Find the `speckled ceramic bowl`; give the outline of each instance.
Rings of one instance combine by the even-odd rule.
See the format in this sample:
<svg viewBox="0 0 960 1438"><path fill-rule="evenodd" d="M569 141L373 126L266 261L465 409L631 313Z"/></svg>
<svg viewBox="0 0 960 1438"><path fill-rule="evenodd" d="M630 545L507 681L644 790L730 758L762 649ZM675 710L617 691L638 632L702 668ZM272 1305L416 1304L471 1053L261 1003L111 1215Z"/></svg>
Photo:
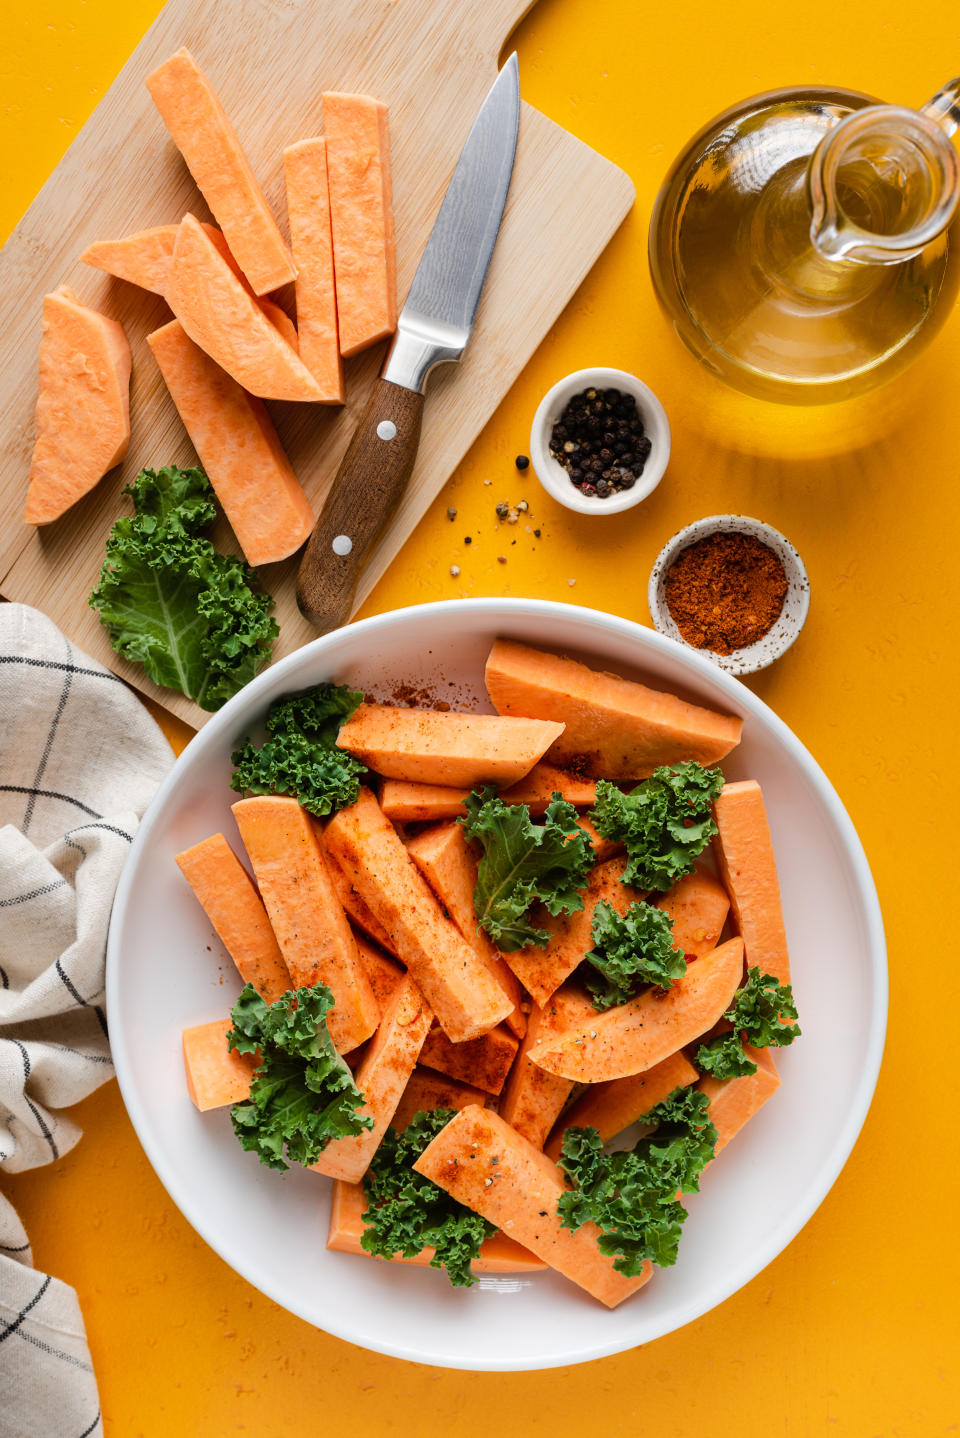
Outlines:
<svg viewBox="0 0 960 1438"><path fill-rule="evenodd" d="M741 515L728 514L705 517L685 527L672 537L659 553L651 572L648 588L648 603L655 629L689 649L697 648L684 639L670 613L665 596L665 576L681 552L697 541L716 533L741 533L753 536L777 554L784 566L788 587L782 611L777 621L762 638L727 655L721 655L705 648L697 650L728 673L739 675L759 671L774 662L792 645L805 623L809 606L809 580L803 563L796 549L779 531L760 521Z"/></svg>

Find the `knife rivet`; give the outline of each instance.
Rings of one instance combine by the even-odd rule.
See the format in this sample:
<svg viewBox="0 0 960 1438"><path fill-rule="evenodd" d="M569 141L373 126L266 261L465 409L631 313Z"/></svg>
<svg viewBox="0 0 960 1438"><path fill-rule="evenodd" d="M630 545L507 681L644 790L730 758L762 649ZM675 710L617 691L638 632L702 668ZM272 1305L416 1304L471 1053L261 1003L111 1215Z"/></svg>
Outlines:
<svg viewBox="0 0 960 1438"><path fill-rule="evenodd" d="M379 423L376 431L379 438L384 441L389 441L395 438L397 431L396 426L392 421L384 420Z"/></svg>
<svg viewBox="0 0 960 1438"><path fill-rule="evenodd" d="M351 538L344 533L335 537L332 541L332 551L339 556L344 557L351 553L353 546L353 542Z"/></svg>

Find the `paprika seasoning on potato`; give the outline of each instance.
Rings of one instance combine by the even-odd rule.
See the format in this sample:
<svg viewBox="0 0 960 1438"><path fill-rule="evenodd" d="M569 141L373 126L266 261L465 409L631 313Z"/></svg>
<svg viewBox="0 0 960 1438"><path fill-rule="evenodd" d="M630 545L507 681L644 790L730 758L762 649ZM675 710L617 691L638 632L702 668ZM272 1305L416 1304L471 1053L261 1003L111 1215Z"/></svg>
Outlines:
<svg viewBox="0 0 960 1438"><path fill-rule="evenodd" d="M664 595L671 615L685 641L692 645L725 656L756 642L769 632L780 616L789 586L783 564L775 552L751 534L732 532L711 534L682 550L664 578Z"/></svg>

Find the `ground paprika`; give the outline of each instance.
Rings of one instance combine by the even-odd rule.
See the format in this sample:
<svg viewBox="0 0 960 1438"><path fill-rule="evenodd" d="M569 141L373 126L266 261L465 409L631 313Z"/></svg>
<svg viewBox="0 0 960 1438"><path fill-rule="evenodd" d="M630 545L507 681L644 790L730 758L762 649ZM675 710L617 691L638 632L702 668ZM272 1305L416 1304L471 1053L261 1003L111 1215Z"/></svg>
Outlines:
<svg viewBox="0 0 960 1438"><path fill-rule="evenodd" d="M683 550L664 576L664 595L671 615L685 641L724 656L758 641L772 628L781 613L788 586L784 565L774 551L751 534L723 531L700 539Z"/></svg>

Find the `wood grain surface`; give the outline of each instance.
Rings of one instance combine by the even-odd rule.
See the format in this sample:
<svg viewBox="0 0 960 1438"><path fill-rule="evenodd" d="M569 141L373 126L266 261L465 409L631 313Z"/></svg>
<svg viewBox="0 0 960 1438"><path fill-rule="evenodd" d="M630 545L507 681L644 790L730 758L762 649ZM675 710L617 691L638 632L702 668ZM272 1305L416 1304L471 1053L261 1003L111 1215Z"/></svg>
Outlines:
<svg viewBox="0 0 960 1438"><path fill-rule="evenodd" d="M282 150L292 141L318 132L323 89L368 92L390 105L399 295L404 297L471 123L496 73L499 50L531 0L253 0L170 0L0 253L0 274L5 316L0 346L0 593L47 612L72 640L193 725L207 718L192 702L148 682L139 669L118 659L86 600L98 573L110 524L130 503L120 493L140 468L196 460L144 338L170 316L163 300L77 263L86 244L178 219L189 209L205 220L209 215L143 84L147 72L182 44L193 52L217 89L284 228ZM623 172L525 104L512 188L473 336L461 365L441 367L429 384L418 463L391 522L371 555L354 597L354 610L383 573L630 209L634 186ZM124 324L133 348L132 435L128 458L62 520L42 531L21 524L32 444L41 296L61 283ZM289 404L269 406L291 460L318 513L384 360L382 347L346 362L347 404L341 409ZM262 570L281 629L275 659L316 637L295 606L295 559ZM212 535L219 548L237 547L225 520ZM289 309L293 295L277 295Z"/></svg>

